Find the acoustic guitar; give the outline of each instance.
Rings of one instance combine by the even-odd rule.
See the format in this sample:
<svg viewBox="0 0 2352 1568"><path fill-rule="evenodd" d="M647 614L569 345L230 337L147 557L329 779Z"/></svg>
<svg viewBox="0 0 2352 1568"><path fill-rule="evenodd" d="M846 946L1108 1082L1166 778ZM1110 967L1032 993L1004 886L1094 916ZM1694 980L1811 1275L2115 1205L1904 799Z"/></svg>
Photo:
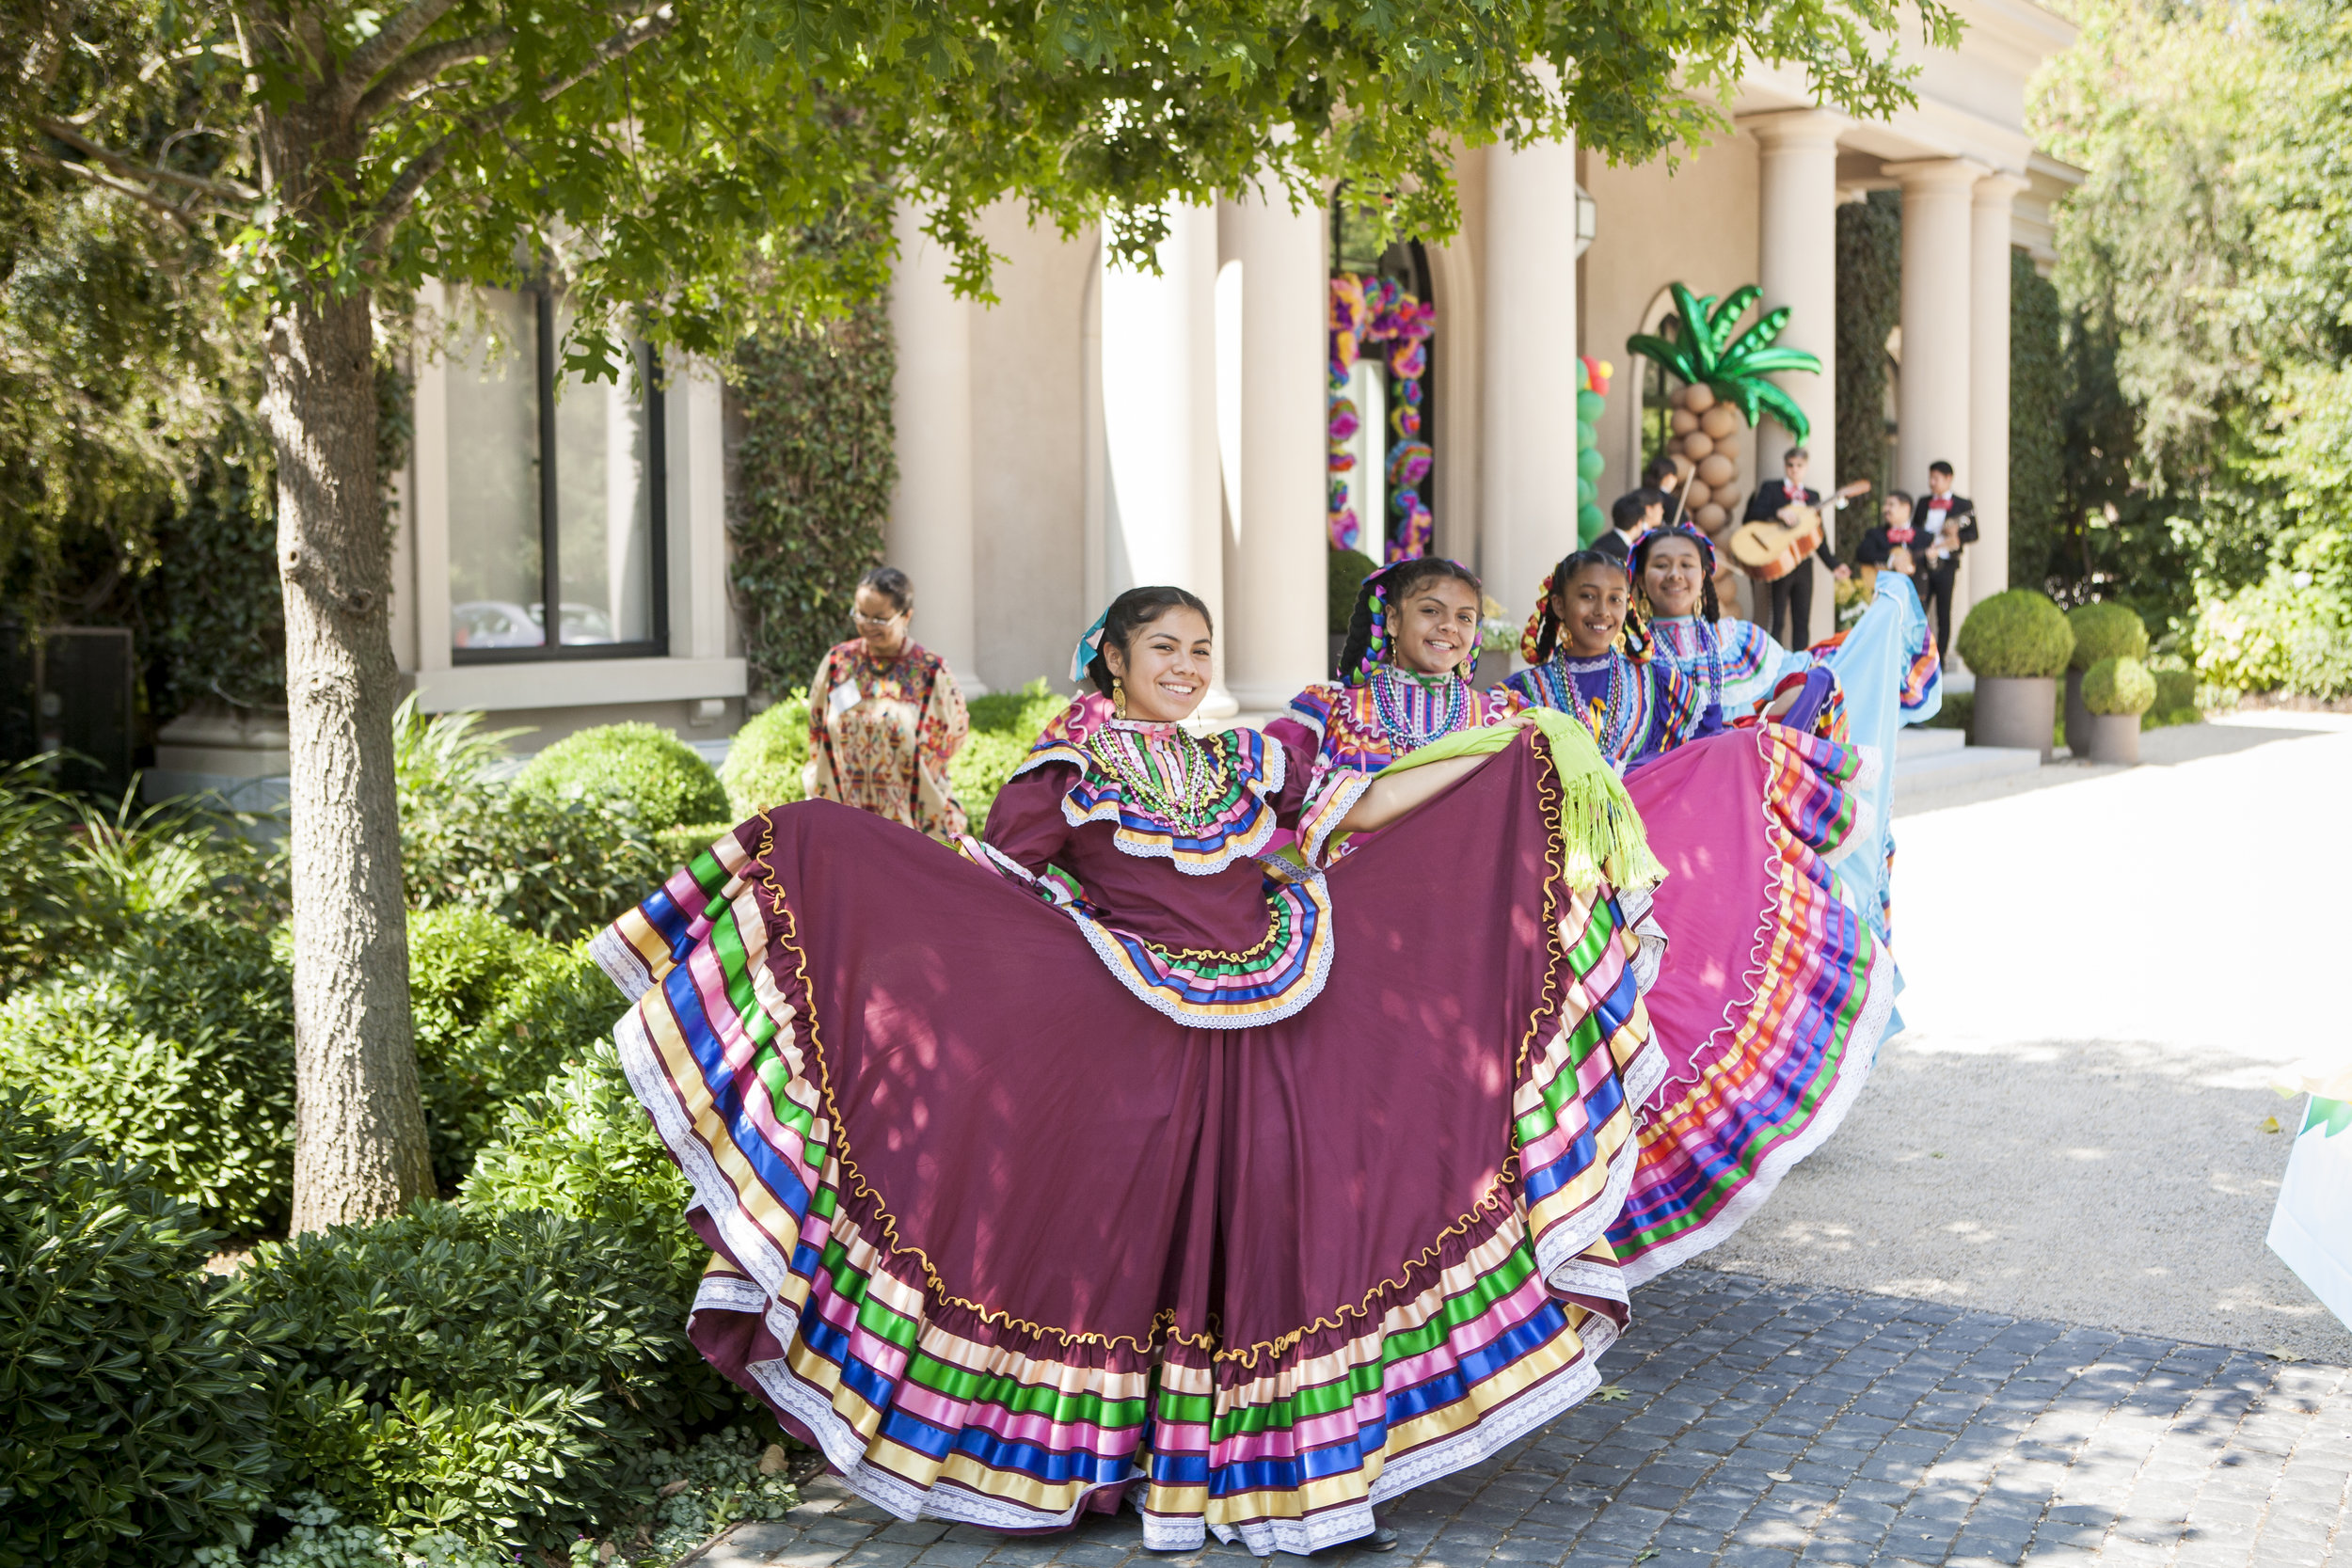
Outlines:
<svg viewBox="0 0 2352 1568"><path fill-rule="evenodd" d="M1825 538L1820 513L1817 508L1792 503L1782 508L1775 518L1744 523L1734 529L1725 541L1724 555L1756 580L1770 582L1788 577L1818 550ZM1868 481L1854 481L1837 491L1838 499L1850 499L1870 489Z"/></svg>

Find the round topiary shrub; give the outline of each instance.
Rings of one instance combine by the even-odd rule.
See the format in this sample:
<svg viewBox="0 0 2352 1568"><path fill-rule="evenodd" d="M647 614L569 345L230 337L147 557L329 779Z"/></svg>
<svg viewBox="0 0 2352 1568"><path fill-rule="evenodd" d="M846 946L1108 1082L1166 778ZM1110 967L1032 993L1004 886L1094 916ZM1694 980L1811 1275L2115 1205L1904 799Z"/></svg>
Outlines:
<svg viewBox="0 0 2352 1568"><path fill-rule="evenodd" d="M2128 607L2109 600L2081 605L2065 613L2075 641L2069 668L2085 672L2101 659L2112 657L2144 660L2149 647L2149 635L2142 618Z"/></svg>
<svg viewBox="0 0 2352 1568"><path fill-rule="evenodd" d="M2073 652L2074 635L2064 612L2045 594L2027 589L2012 589L1990 596L1974 605L1959 630L1956 646L1970 670L1981 678L2053 678L2065 671Z"/></svg>
<svg viewBox="0 0 2352 1568"><path fill-rule="evenodd" d="M2157 685L2154 677L2137 658L2109 656L2094 663L2084 673L2083 701L2093 715L2138 715L2147 712L2157 700Z"/></svg>
<svg viewBox="0 0 2352 1568"><path fill-rule="evenodd" d="M1364 580L1375 568L1375 563L1359 550L1335 548L1330 551L1327 574L1327 631L1334 635L1345 634Z"/></svg>
<svg viewBox="0 0 2352 1568"><path fill-rule="evenodd" d="M754 717L737 732L719 775L724 786L724 808L730 821L742 821L774 807L805 799L803 773L808 761L809 705L805 691L796 689ZM721 814L713 811L706 820L715 820Z"/></svg>
<svg viewBox="0 0 2352 1568"><path fill-rule="evenodd" d="M2155 682L2156 701L2152 711L2168 718L2177 715L2196 716L2198 683L2195 672L2183 669L2158 669L2151 672Z"/></svg>
<svg viewBox="0 0 2352 1568"><path fill-rule="evenodd" d="M0 1256L7 1260L8 1310L0 1313L0 1367L8 1370L0 1420L0 1561L89 1568L181 1562L197 1547L249 1541L255 1513L280 1465L271 1440L266 1355L214 1309L222 1283L202 1272L220 1237L202 1227L196 1209L153 1188L148 1168L106 1163L17 1089L0 1090Z"/></svg>
<svg viewBox="0 0 2352 1568"><path fill-rule="evenodd" d="M641 823L651 830L715 818L726 810L726 794L711 766L673 732L650 723L633 722L594 727L563 739L532 757L515 781L517 790L556 799L578 795L624 800L633 804Z"/></svg>

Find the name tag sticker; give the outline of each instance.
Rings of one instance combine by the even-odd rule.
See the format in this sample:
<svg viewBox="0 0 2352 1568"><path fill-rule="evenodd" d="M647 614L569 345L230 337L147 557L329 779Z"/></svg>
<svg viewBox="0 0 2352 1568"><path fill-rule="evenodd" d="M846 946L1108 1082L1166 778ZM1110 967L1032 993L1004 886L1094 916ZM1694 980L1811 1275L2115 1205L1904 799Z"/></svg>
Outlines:
<svg viewBox="0 0 2352 1568"><path fill-rule="evenodd" d="M827 706L829 716L836 718L856 705L863 699L860 689L855 680L846 680L835 685L828 694Z"/></svg>

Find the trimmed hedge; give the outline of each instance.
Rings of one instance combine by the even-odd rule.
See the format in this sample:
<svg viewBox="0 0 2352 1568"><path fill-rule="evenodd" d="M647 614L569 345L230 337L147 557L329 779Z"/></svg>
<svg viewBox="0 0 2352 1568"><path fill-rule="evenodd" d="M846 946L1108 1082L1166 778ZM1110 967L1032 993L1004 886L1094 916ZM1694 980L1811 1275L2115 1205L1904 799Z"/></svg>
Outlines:
<svg viewBox="0 0 2352 1568"><path fill-rule="evenodd" d="M2047 595L2029 589L2010 589L1977 602L1957 632L1957 648L1971 672L1981 678L2053 678L2065 671L2074 649L2074 633L2063 611Z"/></svg>
<svg viewBox="0 0 2352 1568"><path fill-rule="evenodd" d="M712 819L728 810L726 792L707 762L673 731L646 722L628 722L593 727L564 738L532 756L514 781L516 792L556 800L596 798L627 801L648 830Z"/></svg>
<svg viewBox="0 0 2352 1568"><path fill-rule="evenodd" d="M266 1356L240 1328L213 1311L218 1286L202 1269L218 1240L189 1205L156 1190L149 1168L103 1162L20 1090L0 1090L0 1273L8 1304L0 1329L0 1564L97 1568L172 1562L211 1543L250 1541L253 1516L279 1469L271 1445Z"/></svg>
<svg viewBox="0 0 2352 1568"><path fill-rule="evenodd" d="M1069 699L1052 691L1041 677L1017 691L993 694L970 701L971 733L949 764L950 787L967 812L971 832L980 833L994 798L1027 753L1046 723L1069 706Z"/></svg>
<svg viewBox="0 0 2352 1568"><path fill-rule="evenodd" d="M2149 647L2149 633L2140 616L2127 606L2112 601L2098 601L2081 605L2066 612L2068 623L2075 637L2069 669L2085 672L2101 659L2112 657L2145 659Z"/></svg>
<svg viewBox="0 0 2352 1568"><path fill-rule="evenodd" d="M109 1156L151 1166L150 1180L161 1192L201 1208L206 1223L244 1233L281 1225L289 1212L294 1106L290 965L265 931L184 917L144 927L120 948L83 958L53 980L18 991L0 1009L0 1079L40 1089L58 1122L92 1138Z"/></svg>
<svg viewBox="0 0 2352 1568"><path fill-rule="evenodd" d="M2158 669L2152 671L2156 689L2156 699L2151 712L2161 720L2178 722L2201 717L2198 705L2198 681L2195 672L2183 669Z"/></svg>
<svg viewBox="0 0 2352 1568"><path fill-rule="evenodd" d="M805 799L804 769L809 760L808 739L809 709L806 692L797 689L749 720L736 734L719 775L725 792L724 813L731 822L740 822L774 807ZM713 813L706 821L723 814Z"/></svg>
<svg viewBox="0 0 2352 1568"><path fill-rule="evenodd" d="M2147 712L2156 702L2158 689L2154 678L2137 658L2109 656L2090 666L2083 677L2083 702L2093 715L2138 715Z"/></svg>
<svg viewBox="0 0 2352 1568"><path fill-rule="evenodd" d="M1346 633L1364 579L1377 567L1369 557L1359 551L1333 547L1330 551L1327 565L1327 631L1335 636Z"/></svg>

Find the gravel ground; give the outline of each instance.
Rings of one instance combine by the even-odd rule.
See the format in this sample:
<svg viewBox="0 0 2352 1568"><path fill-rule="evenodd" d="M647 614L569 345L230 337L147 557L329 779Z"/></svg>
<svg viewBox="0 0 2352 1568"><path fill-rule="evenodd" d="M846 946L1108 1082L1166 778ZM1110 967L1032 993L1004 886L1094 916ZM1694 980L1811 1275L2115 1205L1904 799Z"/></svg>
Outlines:
<svg viewBox="0 0 2352 1568"><path fill-rule="evenodd" d="M1883 1050L1875 1079L1841 1130L1708 1264L1770 1278L1947 1302L1976 1308L2352 1365L2352 1338L2264 1244L2290 1140L2266 1124L2293 1125L2299 1105L2267 1090L2268 1068L2343 1042L2348 1026L2328 979L2344 973L2352 843L2340 819L2352 778L2352 718L2272 711L2146 735L2142 768L2124 769L2059 762L2035 775L1907 802L1898 821L1897 942L1909 986L1901 1005L1909 1029Z"/></svg>

